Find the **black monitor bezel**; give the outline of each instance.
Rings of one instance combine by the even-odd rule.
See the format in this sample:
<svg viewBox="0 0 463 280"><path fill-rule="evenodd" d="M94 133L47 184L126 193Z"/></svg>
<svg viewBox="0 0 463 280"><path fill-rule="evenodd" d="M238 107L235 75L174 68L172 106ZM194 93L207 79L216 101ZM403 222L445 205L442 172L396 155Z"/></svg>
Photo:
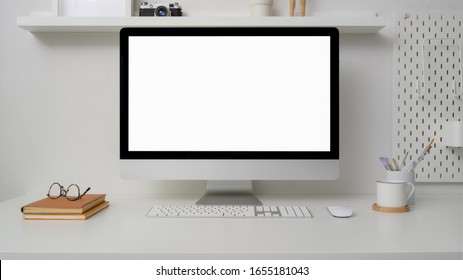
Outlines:
<svg viewBox="0 0 463 280"><path fill-rule="evenodd" d="M122 28L120 32L120 159L162 159L185 160L240 160L306 160L339 160L339 33L337 29L332 27L229 27L170 27L168 28ZM331 40L331 67L330 126L330 151L296 151L292 152L284 151L129 151L129 132L128 75L128 54L129 48L128 44L130 36L329 36Z"/></svg>

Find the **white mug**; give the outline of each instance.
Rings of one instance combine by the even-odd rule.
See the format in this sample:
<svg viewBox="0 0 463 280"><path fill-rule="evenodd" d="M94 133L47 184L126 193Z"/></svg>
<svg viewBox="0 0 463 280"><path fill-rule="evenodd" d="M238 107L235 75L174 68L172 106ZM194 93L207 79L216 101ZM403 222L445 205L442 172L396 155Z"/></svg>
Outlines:
<svg viewBox="0 0 463 280"><path fill-rule="evenodd" d="M272 14L273 0L249 0L249 3L251 16L258 16L256 17L263 16L271 16Z"/></svg>
<svg viewBox="0 0 463 280"><path fill-rule="evenodd" d="M387 181L403 181L414 184L415 182L415 172L413 171L387 171L387 178L386 176ZM407 201L407 205L414 205L415 203L415 192L413 192L413 193L409 198Z"/></svg>
<svg viewBox="0 0 463 280"><path fill-rule="evenodd" d="M415 193L415 189L414 184L403 181L377 181L377 205L381 207L398 208L406 206L408 199ZM407 190L408 187L410 187L408 191Z"/></svg>

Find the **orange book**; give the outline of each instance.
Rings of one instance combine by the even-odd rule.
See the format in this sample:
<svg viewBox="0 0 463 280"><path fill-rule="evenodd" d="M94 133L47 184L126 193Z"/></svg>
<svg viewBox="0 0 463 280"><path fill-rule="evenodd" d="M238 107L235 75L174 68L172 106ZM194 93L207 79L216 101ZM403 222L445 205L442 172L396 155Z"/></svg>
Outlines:
<svg viewBox="0 0 463 280"><path fill-rule="evenodd" d="M104 201L99 204L84 213L80 214L56 214L52 213L48 214L23 214L23 218L27 220L85 220L109 206L109 202L105 201Z"/></svg>
<svg viewBox="0 0 463 280"><path fill-rule="evenodd" d="M75 201L70 201L64 197L60 197L56 199L52 199L48 197L45 198L26 205L21 208L21 211L25 214L82 214L99 204L105 200L105 194L87 194L81 198Z"/></svg>

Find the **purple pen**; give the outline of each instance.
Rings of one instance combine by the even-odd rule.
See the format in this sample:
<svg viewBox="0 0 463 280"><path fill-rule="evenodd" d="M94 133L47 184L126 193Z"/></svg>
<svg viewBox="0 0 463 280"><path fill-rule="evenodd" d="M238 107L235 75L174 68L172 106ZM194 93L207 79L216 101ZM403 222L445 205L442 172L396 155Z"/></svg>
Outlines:
<svg viewBox="0 0 463 280"><path fill-rule="evenodd" d="M392 171L392 165L391 167L388 160L389 159L385 157L381 157L379 158L381 162L385 168L386 170L391 171Z"/></svg>
<svg viewBox="0 0 463 280"><path fill-rule="evenodd" d="M408 167L407 171L411 171L414 170L417 164L416 161L413 161L409 168Z"/></svg>

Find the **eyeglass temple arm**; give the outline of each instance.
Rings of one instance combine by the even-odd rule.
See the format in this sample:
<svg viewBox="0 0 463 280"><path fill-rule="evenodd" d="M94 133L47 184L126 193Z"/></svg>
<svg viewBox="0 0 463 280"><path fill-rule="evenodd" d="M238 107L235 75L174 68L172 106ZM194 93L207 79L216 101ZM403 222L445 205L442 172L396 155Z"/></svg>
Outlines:
<svg viewBox="0 0 463 280"><path fill-rule="evenodd" d="M92 188L88 187L85 191L80 197L81 198Z"/></svg>

